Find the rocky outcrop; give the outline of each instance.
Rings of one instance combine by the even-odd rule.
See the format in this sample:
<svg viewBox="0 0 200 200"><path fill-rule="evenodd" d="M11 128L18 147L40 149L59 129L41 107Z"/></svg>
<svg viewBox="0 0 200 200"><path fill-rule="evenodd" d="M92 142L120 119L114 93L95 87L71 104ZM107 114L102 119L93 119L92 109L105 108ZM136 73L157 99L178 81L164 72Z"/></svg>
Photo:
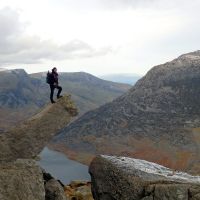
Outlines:
<svg viewBox="0 0 200 200"><path fill-rule="evenodd" d="M61 186L59 182L54 179L52 179L48 181L45 185L45 199L48 200L67 200L66 195L65 195L63 187Z"/></svg>
<svg viewBox="0 0 200 200"><path fill-rule="evenodd" d="M92 180L92 190L95 200L200 200L200 176L192 176L188 174L176 171L174 171L160 165L142 160L125 157L105 156L97 156L93 161L90 166L89 172L90 172Z"/></svg>
<svg viewBox="0 0 200 200"><path fill-rule="evenodd" d="M56 104L50 105L33 117L9 132L0 135L0 199L5 200L53 200L64 200L65 198L64 191L60 184L55 180L50 180L46 182L44 181L49 177L43 177L43 173L40 167L36 163L34 159L40 152L54 135L65 125L77 114L77 111L69 96L63 96ZM46 198L45 195L45 188L46 190Z"/></svg>
<svg viewBox="0 0 200 200"><path fill-rule="evenodd" d="M42 170L36 164L33 160L27 160L23 159L22 161L21 159L16 161L7 163L1 163L0 166L0 199L3 200L43 200L45 199L44 180L43 182Z"/></svg>
<svg viewBox="0 0 200 200"><path fill-rule="evenodd" d="M64 186L60 180L56 180L52 175L48 173L43 169L42 171L43 173L44 184L45 190L45 200L66 200L66 196L64 190Z"/></svg>
<svg viewBox="0 0 200 200"><path fill-rule="evenodd" d="M143 159L161 164L168 167L198 174L200 170L199 164L200 160L200 103L200 50L181 56L170 62L154 67L125 94L111 102L95 110L88 112L84 115L61 131L52 142L56 148L62 147L63 151L70 155L79 153L86 158L94 156L96 154L104 154L124 156ZM76 155L75 159L81 157Z"/></svg>
<svg viewBox="0 0 200 200"><path fill-rule="evenodd" d="M43 174L45 189L45 200L94 200L93 197L91 190L91 182L83 181L79 180L71 181L72 182L68 185L63 185L59 180L55 180L49 173L46 173L43 169Z"/></svg>
<svg viewBox="0 0 200 200"><path fill-rule="evenodd" d="M77 111L72 102L69 96L65 96L59 100L56 104L52 105L50 104L44 109L36 115L31 118L21 125L15 128L10 131L0 135L0 161L13 161L20 158L33 158L37 156L42 150L54 135L63 127L70 122L71 118L72 117L77 115Z"/></svg>

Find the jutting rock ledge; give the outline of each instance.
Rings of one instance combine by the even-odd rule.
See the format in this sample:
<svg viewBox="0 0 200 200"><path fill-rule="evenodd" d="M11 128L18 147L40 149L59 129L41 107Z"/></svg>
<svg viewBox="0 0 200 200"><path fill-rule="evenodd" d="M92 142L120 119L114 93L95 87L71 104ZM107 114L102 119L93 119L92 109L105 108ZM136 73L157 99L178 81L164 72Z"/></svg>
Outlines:
<svg viewBox="0 0 200 200"><path fill-rule="evenodd" d="M76 116L78 112L70 98L70 96L65 96L60 99L54 104L50 104L43 110L33 117L17 127L8 132L4 134L0 135L0 200L45 200L45 188L42 169L38 166L33 158L34 158L39 154L49 141L56 133L70 122L73 116ZM57 194L55 190L54 199L64 200L67 198L61 193Z"/></svg>
<svg viewBox="0 0 200 200"><path fill-rule="evenodd" d="M54 104L50 104L44 109L36 115L31 118L24 123L13 129L11 131L4 134L0 135L0 161L13 161L20 158L33 158L37 156L42 150L49 141L56 133L70 122L72 117L77 115L77 111L74 105L69 96L65 96L58 101L58 102Z"/></svg>
<svg viewBox="0 0 200 200"><path fill-rule="evenodd" d="M101 155L103 156L97 156L92 162L90 166L89 171L91 175L92 181L92 189L93 195L95 200L200 200L200 176L192 176L188 174L182 172L174 171L160 165L142 160L124 157L107 156Z"/></svg>

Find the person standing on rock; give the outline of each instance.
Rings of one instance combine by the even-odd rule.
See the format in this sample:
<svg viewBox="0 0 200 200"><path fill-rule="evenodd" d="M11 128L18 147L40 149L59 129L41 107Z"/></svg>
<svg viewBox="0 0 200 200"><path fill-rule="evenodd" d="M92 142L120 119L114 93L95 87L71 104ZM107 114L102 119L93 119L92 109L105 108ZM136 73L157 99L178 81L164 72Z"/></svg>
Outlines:
<svg viewBox="0 0 200 200"><path fill-rule="evenodd" d="M61 94L62 88L63 87L59 86L58 77L57 68L55 67L53 68L51 73L48 72L47 75L47 82L50 86L50 97L51 103L55 103L54 99L53 98L54 94L54 90L57 89L58 89L57 98L58 99L62 97L60 94Z"/></svg>

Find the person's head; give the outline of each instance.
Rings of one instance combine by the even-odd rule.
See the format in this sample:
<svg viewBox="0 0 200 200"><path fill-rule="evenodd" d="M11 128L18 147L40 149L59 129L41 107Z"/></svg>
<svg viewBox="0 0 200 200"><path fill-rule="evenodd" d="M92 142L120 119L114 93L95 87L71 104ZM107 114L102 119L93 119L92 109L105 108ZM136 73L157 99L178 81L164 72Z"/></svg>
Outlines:
<svg viewBox="0 0 200 200"><path fill-rule="evenodd" d="M57 72L57 68L55 66L52 70L52 72Z"/></svg>

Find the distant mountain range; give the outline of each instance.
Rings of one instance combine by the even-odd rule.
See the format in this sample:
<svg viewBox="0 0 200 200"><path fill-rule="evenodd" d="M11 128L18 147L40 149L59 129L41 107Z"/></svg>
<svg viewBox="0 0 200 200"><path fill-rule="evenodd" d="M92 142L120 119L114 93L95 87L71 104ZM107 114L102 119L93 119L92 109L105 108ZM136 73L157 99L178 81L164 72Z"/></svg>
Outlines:
<svg viewBox="0 0 200 200"><path fill-rule="evenodd" d="M89 163L95 154L100 154L121 155L153 161L175 169L179 169L195 173L200 173L200 168L199 164L200 158L200 51L195 52L183 55L172 61L153 68L126 93L111 102L104 105L94 110L88 112L65 128L57 135L51 143L51 147L65 153L70 157L84 163Z"/></svg>
<svg viewBox="0 0 200 200"><path fill-rule="evenodd" d="M14 70L0 70L0 113L0 131L6 130L7 128L12 126L20 122L34 114L42 107L49 102L49 86L45 83L46 73L28 74L22 69L18 69ZM119 96L128 90L131 86L127 84L115 83L109 81L105 81L86 73L60 73L60 82L63 87L63 93L70 93L77 106L79 109L79 113L82 114L88 110L93 109L110 101Z"/></svg>
<svg viewBox="0 0 200 200"><path fill-rule="evenodd" d="M40 80L31 78L23 69L18 69L14 70L8 70L0 71L0 128L0 132L22 121L33 114L37 112L40 107L44 106L48 98L45 98L44 92L46 87Z"/></svg>
<svg viewBox="0 0 200 200"><path fill-rule="evenodd" d="M140 75L134 74L110 74L106 75L100 76L101 79L107 80L115 82L124 83L134 85L141 77Z"/></svg>
<svg viewBox="0 0 200 200"><path fill-rule="evenodd" d="M62 72L59 76L59 80L60 84L63 88L63 92L72 94L72 98L76 103L78 107L80 114L82 114L87 111L95 108L100 107L99 106L111 101L119 96L124 93L132 87L128 84L124 84L108 81L103 80L92 75L84 72L80 72L66 73ZM36 78L44 82L46 81L46 72L41 73L32 74L30 75L32 78ZM47 89L48 93L50 92Z"/></svg>

